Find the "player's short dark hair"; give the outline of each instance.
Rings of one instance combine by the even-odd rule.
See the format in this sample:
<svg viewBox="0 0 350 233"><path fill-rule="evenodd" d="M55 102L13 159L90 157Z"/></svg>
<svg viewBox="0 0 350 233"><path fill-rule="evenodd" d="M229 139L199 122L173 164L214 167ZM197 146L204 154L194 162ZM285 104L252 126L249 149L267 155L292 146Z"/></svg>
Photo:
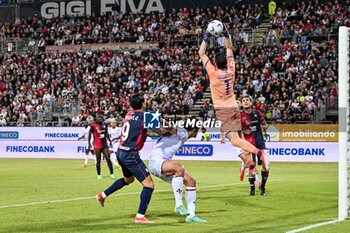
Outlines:
<svg viewBox="0 0 350 233"><path fill-rule="evenodd" d="M134 95L130 98L130 102L131 106L134 110L139 110L143 107L144 99L143 95L141 94L136 94Z"/></svg>
<svg viewBox="0 0 350 233"><path fill-rule="evenodd" d="M221 53L217 53L215 56L215 61L217 68L222 69L228 68L227 67L227 61L226 54L222 52Z"/></svg>
<svg viewBox="0 0 350 233"><path fill-rule="evenodd" d="M198 119L194 118L195 119L195 123L194 126L187 124L186 123L184 129L188 131L191 131L195 129L198 130L200 129L197 127L197 123ZM192 121L194 119L192 118L188 119Z"/></svg>
<svg viewBox="0 0 350 233"><path fill-rule="evenodd" d="M194 126L185 126L184 129L188 131L191 131L195 129L198 130L200 129L196 126L192 127Z"/></svg>

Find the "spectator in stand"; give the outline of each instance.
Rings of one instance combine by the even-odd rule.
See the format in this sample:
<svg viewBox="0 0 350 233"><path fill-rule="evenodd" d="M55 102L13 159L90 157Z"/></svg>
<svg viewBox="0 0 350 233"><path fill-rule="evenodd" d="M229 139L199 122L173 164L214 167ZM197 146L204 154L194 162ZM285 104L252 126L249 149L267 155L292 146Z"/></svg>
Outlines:
<svg viewBox="0 0 350 233"><path fill-rule="evenodd" d="M200 7L189 9L184 8L163 13L153 12L149 14L143 14L119 13L115 6L112 6L112 14L99 17L92 16L76 16L61 18L45 19L37 16L25 18L21 20L18 19L14 24L0 24L0 36L3 38L31 38L33 42L38 41L37 45L41 48L45 45L61 45L99 43L141 42L158 41L164 42L168 38L171 42L180 41L187 41L196 39L201 33L211 19L218 18L224 19L232 28L234 24L237 28L257 27L260 23L265 13L263 7L256 5L255 6L242 4L231 7L216 7L204 9L198 8Z"/></svg>
<svg viewBox="0 0 350 233"><path fill-rule="evenodd" d="M75 114L72 118L71 126L80 126L81 124L81 120L78 114Z"/></svg>
<svg viewBox="0 0 350 233"><path fill-rule="evenodd" d="M0 114L0 126L6 126L6 120L4 116L2 115L4 114Z"/></svg>
<svg viewBox="0 0 350 233"><path fill-rule="evenodd" d="M270 0L268 7L268 11L271 18L272 17L275 15L276 6L277 6L275 1L274 0Z"/></svg>
<svg viewBox="0 0 350 233"><path fill-rule="evenodd" d="M277 28L282 27L283 34L281 36L283 40L286 39L297 41L305 44L309 39L316 40L320 42L328 39L327 34L336 35L339 26L350 26L350 16L348 8L350 4L349 0L346 1L345 4L341 4L337 1L321 2L317 0L308 1L306 5L305 2L295 4L284 2L283 7L279 7L276 11L271 21L272 28L269 30L274 30Z"/></svg>

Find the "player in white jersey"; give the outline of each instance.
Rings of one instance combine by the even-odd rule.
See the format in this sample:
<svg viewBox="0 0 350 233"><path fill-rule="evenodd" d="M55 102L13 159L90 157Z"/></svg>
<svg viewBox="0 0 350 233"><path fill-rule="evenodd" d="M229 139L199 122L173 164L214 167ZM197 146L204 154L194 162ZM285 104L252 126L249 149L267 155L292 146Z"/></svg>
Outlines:
<svg viewBox="0 0 350 233"><path fill-rule="evenodd" d="M83 122L83 127L84 127L82 131L82 136L78 138L78 141L83 139L87 140L88 139L88 135L90 130L90 126L89 125L87 121ZM96 157L94 155L94 150L88 150L88 145L85 150L85 158L84 163L80 166L85 167L89 166L88 165L89 155L89 151L93 156L96 162ZM91 141L90 143L93 144L93 137L91 137ZM87 144L89 145L89 143Z"/></svg>
<svg viewBox="0 0 350 233"><path fill-rule="evenodd" d="M196 181L185 169L184 165L177 162L172 161L173 157L189 138L197 136L198 128L189 127L185 129L178 128L170 130L166 132L161 132L156 130L154 131L162 136L158 141L152 150L149 162L149 171L155 176L167 182L172 184L173 191L176 203L174 212L184 216L188 215L186 218L186 222L207 222L206 220L199 218L195 215L196 201ZM186 187L186 201L188 210L183 206L182 197L182 193L183 183Z"/></svg>
<svg viewBox="0 0 350 233"><path fill-rule="evenodd" d="M108 148L110 149L110 158L113 165L116 169L119 169L120 167L117 161L116 154L119 144L118 140L120 139L121 132L120 128L116 127L117 125L116 121L113 117L110 122L110 126L112 127L108 127L108 133L110 136L112 143L112 147Z"/></svg>

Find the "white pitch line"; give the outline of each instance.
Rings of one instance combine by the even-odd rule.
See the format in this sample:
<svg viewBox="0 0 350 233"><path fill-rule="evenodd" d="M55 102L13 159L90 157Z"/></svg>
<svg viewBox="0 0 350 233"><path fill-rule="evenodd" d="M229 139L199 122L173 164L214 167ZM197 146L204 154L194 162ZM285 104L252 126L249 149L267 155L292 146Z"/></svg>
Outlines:
<svg viewBox="0 0 350 233"><path fill-rule="evenodd" d="M295 233L304 231L316 228L322 226L344 221L345 220L330 220L332 221L323 222L307 226L300 228L290 231L286 232L287 233Z"/></svg>
<svg viewBox="0 0 350 233"><path fill-rule="evenodd" d="M89 197L73 198L58 200L53 200L38 202L34 202L21 204L17 204L4 206L0 206L0 209L10 208L15 207L19 207L37 205L53 203L57 203L74 201L91 199L95 198L95 196L91 196ZM221 187L239 185L244 184L246 183L231 183L227 184L222 184L214 185L202 186L196 187L199 189L206 188L210 188ZM111 195L112 196L122 196L129 195L140 194L140 191L136 192L118 193ZM168 192L173 190L171 189L167 189L163 190L155 190L154 192L160 193L161 192ZM270 181L268 182L274 182L274 180Z"/></svg>

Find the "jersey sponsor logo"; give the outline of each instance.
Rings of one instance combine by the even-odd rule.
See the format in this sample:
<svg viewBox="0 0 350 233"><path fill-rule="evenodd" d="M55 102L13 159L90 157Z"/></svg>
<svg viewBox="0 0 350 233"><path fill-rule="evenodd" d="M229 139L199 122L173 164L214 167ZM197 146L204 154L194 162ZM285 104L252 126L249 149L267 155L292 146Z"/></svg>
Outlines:
<svg viewBox="0 0 350 233"><path fill-rule="evenodd" d="M119 148L126 151L130 151L132 149L130 147L119 145Z"/></svg>
<svg viewBox="0 0 350 233"><path fill-rule="evenodd" d="M184 145L176 154L176 156L204 156L209 157L213 155L213 146L208 144L194 145L196 144L186 144L188 145Z"/></svg>
<svg viewBox="0 0 350 233"><path fill-rule="evenodd" d="M79 138L79 133L45 133L45 138Z"/></svg>
<svg viewBox="0 0 350 233"><path fill-rule="evenodd" d="M151 129L160 128L160 117L161 115L158 110L157 112L144 112L144 128L147 129Z"/></svg>
<svg viewBox="0 0 350 233"><path fill-rule="evenodd" d="M0 131L0 139L18 139L19 137L19 132L17 131Z"/></svg>
<svg viewBox="0 0 350 233"><path fill-rule="evenodd" d="M290 156L288 155L297 156L325 156L325 148L270 148L268 149L269 155L272 155L281 156L285 155Z"/></svg>
<svg viewBox="0 0 350 233"><path fill-rule="evenodd" d="M55 146L6 146L6 152L25 152L44 153L55 153Z"/></svg>

